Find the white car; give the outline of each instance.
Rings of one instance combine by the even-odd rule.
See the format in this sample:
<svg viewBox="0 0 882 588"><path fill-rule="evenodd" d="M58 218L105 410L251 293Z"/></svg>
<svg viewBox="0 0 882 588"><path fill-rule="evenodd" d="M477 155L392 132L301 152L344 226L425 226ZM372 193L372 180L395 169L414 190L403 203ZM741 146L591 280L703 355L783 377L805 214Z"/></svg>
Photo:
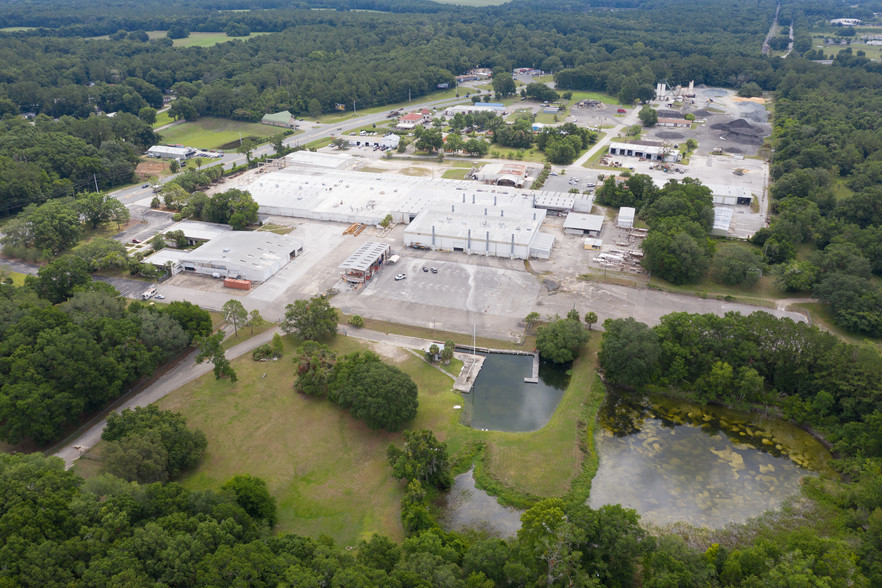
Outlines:
<svg viewBox="0 0 882 588"><path fill-rule="evenodd" d="M402 273L397 275L396 275L394 279L397 281L404 280L406 277L406 275Z"/></svg>
<svg viewBox="0 0 882 588"><path fill-rule="evenodd" d="M156 294L154 297L154 298L159 299L165 299L165 296L161 294Z"/></svg>

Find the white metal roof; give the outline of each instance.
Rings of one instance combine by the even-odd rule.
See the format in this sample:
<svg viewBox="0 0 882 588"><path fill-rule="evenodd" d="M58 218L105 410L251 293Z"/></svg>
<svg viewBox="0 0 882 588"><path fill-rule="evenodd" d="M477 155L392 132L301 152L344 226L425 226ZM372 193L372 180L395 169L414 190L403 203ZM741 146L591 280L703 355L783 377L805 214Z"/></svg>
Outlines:
<svg viewBox="0 0 882 588"><path fill-rule="evenodd" d="M545 210L528 208L517 206L485 206L478 204L458 204L447 206L433 203L416 217L405 230L405 234L415 234L430 237L434 226L436 237L467 240L470 230L472 239L482 241L489 237L489 241L509 243L514 235L515 246L529 246L537 234L546 214Z"/></svg>
<svg viewBox="0 0 882 588"><path fill-rule="evenodd" d="M605 217L601 215L595 215L571 212L567 216L564 222L563 229L574 229L588 231L600 231L605 220Z"/></svg>
<svg viewBox="0 0 882 588"><path fill-rule="evenodd" d="M350 155L315 152L303 150L294 152L284 157L290 165L299 165L325 168L336 169L343 169L351 167L357 162L356 158Z"/></svg>
<svg viewBox="0 0 882 588"><path fill-rule="evenodd" d="M197 240L209 240L232 231L232 227L226 225L188 220L184 220L173 225L162 231L163 234L173 231L179 230L183 232L186 237Z"/></svg>
<svg viewBox="0 0 882 588"><path fill-rule="evenodd" d="M220 237L216 238L189 252L181 259L201 264L222 263L228 268L245 267L253 269L262 269L271 268L277 263L286 264L292 252L303 247L302 242L284 235L260 231L233 231Z"/></svg>
<svg viewBox="0 0 882 588"><path fill-rule="evenodd" d="M190 252L183 250L164 248L143 259L145 263L149 263L156 266L163 266L168 262L178 263Z"/></svg>
<svg viewBox="0 0 882 588"><path fill-rule="evenodd" d="M728 232L729 230L734 210L731 208L715 206L714 211L713 232Z"/></svg>
<svg viewBox="0 0 882 588"><path fill-rule="evenodd" d="M342 270L359 271L366 271L381 257L391 248L389 244L369 241L363 244L338 267Z"/></svg>
<svg viewBox="0 0 882 588"><path fill-rule="evenodd" d="M636 209L632 207L621 207L619 210L619 221L629 221L633 222L636 213Z"/></svg>

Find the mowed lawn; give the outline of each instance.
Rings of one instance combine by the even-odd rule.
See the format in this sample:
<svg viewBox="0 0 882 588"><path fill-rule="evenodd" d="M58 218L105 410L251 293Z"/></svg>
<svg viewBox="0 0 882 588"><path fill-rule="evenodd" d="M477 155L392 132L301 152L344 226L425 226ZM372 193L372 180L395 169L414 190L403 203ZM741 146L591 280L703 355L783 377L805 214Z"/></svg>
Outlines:
<svg viewBox="0 0 882 588"><path fill-rule="evenodd" d="M204 149L216 149L233 142L238 142L239 138L256 137L262 140L279 133L284 129L272 126L212 117L203 117L196 120L176 125L160 132L163 143L178 144Z"/></svg>
<svg viewBox="0 0 882 588"><path fill-rule="evenodd" d="M279 531L315 536L325 533L341 545L351 545L375 532L400 540L404 536L399 519L403 485L392 478L385 454L388 444L401 442L401 434L371 430L325 399L305 397L293 391L294 370L291 359L295 342L286 336L286 355L277 362L253 362L248 355L233 361L239 382L216 381L211 373L162 399L158 406L183 413L191 426L201 428L208 437L208 449L200 466L180 481L190 489L217 488L236 474L247 473L265 479L279 506ZM575 365L573 380L550 424L533 433L483 432L461 425L455 405L463 404L462 397L452 390L452 379L405 350L387 346L373 347L387 362L395 364L411 376L419 388L419 412L409 429L428 428L448 444L451 457L469 441L485 441L487 474L518 491L534 495L559 496L567 492L581 465L577 424L593 378L595 340L589 353ZM368 344L351 337L337 336L331 345L339 355L368 348Z"/></svg>

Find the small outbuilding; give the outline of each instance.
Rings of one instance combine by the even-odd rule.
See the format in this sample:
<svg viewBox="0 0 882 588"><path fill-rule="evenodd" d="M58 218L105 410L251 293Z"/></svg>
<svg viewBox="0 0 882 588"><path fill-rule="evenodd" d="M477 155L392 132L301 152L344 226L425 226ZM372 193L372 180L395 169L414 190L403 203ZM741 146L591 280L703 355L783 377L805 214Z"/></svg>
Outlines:
<svg viewBox="0 0 882 588"><path fill-rule="evenodd" d="M354 284L366 283L374 277L382 268L385 264L391 261L391 245L384 243L368 241L363 244L339 266L342 279Z"/></svg>
<svg viewBox="0 0 882 588"><path fill-rule="evenodd" d="M262 124L279 127L289 128L293 129L297 127L297 119L289 111L285 110L280 112L264 115L261 120Z"/></svg>
<svg viewBox="0 0 882 588"><path fill-rule="evenodd" d="M599 251L602 249L603 242L602 239L596 238L585 238L584 241L584 249Z"/></svg>
<svg viewBox="0 0 882 588"><path fill-rule="evenodd" d="M587 235L591 237L599 237L605 220L605 216L570 212L566 218L563 226L565 234L578 235Z"/></svg>
<svg viewBox="0 0 882 588"><path fill-rule="evenodd" d="M173 159L184 160L189 159L195 156L197 152L195 148L188 147L166 146L160 145L154 145L148 149L147 156L165 159Z"/></svg>
<svg viewBox="0 0 882 588"><path fill-rule="evenodd" d="M624 228L629 229L633 227L635 217L636 213L636 209L632 207L620 207L617 223L618 228Z"/></svg>

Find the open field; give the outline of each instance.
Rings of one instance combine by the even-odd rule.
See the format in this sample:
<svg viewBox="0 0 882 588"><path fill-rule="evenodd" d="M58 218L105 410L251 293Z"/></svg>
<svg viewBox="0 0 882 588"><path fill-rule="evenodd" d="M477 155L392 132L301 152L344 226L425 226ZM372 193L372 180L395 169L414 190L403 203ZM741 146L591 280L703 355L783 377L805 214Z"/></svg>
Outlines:
<svg viewBox="0 0 882 588"><path fill-rule="evenodd" d="M305 397L294 392L291 359L297 341L285 336L286 355L278 362L255 362L246 356L233 361L239 382L217 381L210 373L166 397L158 406L183 413L191 426L200 428L208 435L208 449L200 466L181 481L189 489L217 488L235 474L246 473L264 478L279 504L280 520L277 530L316 536L323 533L348 546L376 531L400 541L403 535L399 520L402 486L391 477L384 451L390 442L400 442L400 434L372 431L328 400ZM463 403L459 394L453 391L451 379L408 351L382 344L370 344L387 361L398 366L412 377L419 389L420 410L410 429L428 428L448 444L451 456L473 441L487 443L479 476L499 489L500 482L518 496L565 495L581 469L578 420L590 392L598 335L593 336L589 351L575 364L573 380L548 426L533 433L484 432L461 425L454 405ZM77 464L77 471L86 477L100 473L102 444L98 445ZM353 337L337 336L331 345L339 355L368 348ZM445 368L453 374L462 366L458 360ZM447 334L437 333L439 341Z"/></svg>
<svg viewBox="0 0 882 588"><path fill-rule="evenodd" d="M581 100L598 100L605 104L611 105L615 105L619 104L618 99L615 97L604 93L583 91L573 91L571 102L577 102Z"/></svg>
<svg viewBox="0 0 882 588"><path fill-rule="evenodd" d="M25 280L26 274L0 269L0 283L10 277L14 286L23 286Z"/></svg>
<svg viewBox="0 0 882 588"><path fill-rule="evenodd" d="M241 138L255 137L259 140L264 140L281 132L278 127L211 117L205 117L189 122L185 122L161 132L163 143L178 144L204 149L217 149L230 143L236 142Z"/></svg>
<svg viewBox="0 0 882 588"><path fill-rule="evenodd" d="M15 26L11 27L6 27L0 28L0 32L18 32L25 31L36 30L37 27Z"/></svg>
<svg viewBox="0 0 882 588"><path fill-rule="evenodd" d="M174 122L169 113L168 109L161 112L157 112L156 117L156 122L151 126L155 129L166 125Z"/></svg>
<svg viewBox="0 0 882 588"><path fill-rule="evenodd" d="M449 4L472 7L493 6L501 5L506 3L510 0L436 0L442 4Z"/></svg>
<svg viewBox="0 0 882 588"><path fill-rule="evenodd" d="M208 437L208 449L201 465L181 481L190 489L216 488L236 474L246 473L264 478L279 504L279 531L300 533L315 536L323 532L343 544L351 544L375 531L400 540L402 535L399 519L400 485L391 478L385 455L386 446L400 435L373 431L327 400L306 397L293 392L292 340L286 337L286 355L278 362L255 362L246 356L233 362L240 382L218 381L210 374L173 393L160 402L160 408L183 412L191 426L200 427ZM340 354L355 351L359 344L353 339L338 337L333 347ZM409 373L424 363L414 357L405 358Z"/></svg>
<svg viewBox="0 0 882 588"><path fill-rule="evenodd" d="M173 43L175 47L190 47L195 46L202 47L206 47L237 39L243 40L247 40L257 36L265 35L271 33L261 32L252 32L249 37L230 37L224 32L191 32L188 37L180 39L174 39ZM166 36L167 31L147 31L149 39L162 38Z"/></svg>

